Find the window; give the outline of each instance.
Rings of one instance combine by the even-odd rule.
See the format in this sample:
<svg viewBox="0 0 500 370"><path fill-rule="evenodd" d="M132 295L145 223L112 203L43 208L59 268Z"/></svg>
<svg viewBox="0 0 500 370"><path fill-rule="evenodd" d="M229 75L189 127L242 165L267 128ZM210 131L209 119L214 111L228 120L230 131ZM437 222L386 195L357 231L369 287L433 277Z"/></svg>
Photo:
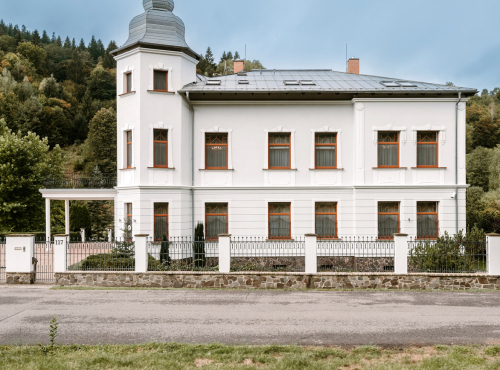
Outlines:
<svg viewBox="0 0 500 370"><path fill-rule="evenodd" d="M438 208L438 202L417 202L417 238L426 239L434 239L438 237L439 231Z"/></svg>
<svg viewBox="0 0 500 370"><path fill-rule="evenodd" d="M127 168L132 168L133 151L132 144L132 131L127 131L126 134L126 139L127 145L126 143L127 151L127 160L126 162Z"/></svg>
<svg viewBox="0 0 500 370"><path fill-rule="evenodd" d="M395 168L399 167L399 132L378 132L378 167L384 167Z"/></svg>
<svg viewBox="0 0 500 370"><path fill-rule="evenodd" d="M154 203L154 237L156 241L168 240L168 203Z"/></svg>
<svg viewBox="0 0 500 370"><path fill-rule="evenodd" d="M132 73L130 72L125 74L125 93L130 93L132 90Z"/></svg>
<svg viewBox="0 0 500 370"><path fill-rule="evenodd" d="M378 208L378 233L379 239L392 239L394 234L400 232L400 217L399 210L400 206L399 202L379 202Z"/></svg>
<svg viewBox="0 0 500 370"><path fill-rule="evenodd" d="M154 73L154 90L157 91L164 91L164 92L168 91L168 72L164 71L155 70Z"/></svg>
<svg viewBox="0 0 500 370"><path fill-rule="evenodd" d="M335 168L337 167L336 160L336 153L337 133L315 133L315 157L316 169L322 169Z"/></svg>
<svg viewBox="0 0 500 370"><path fill-rule="evenodd" d="M125 204L126 212L126 228L127 238L130 239L132 238L132 227L133 229L132 221L133 223L132 214L132 203L127 203Z"/></svg>
<svg viewBox="0 0 500 370"><path fill-rule="evenodd" d="M318 236L318 238L336 238L338 234L337 233L337 203L315 203L315 213L316 233Z"/></svg>
<svg viewBox="0 0 500 370"><path fill-rule="evenodd" d="M168 168L168 130L155 129L153 133L154 135L154 167Z"/></svg>
<svg viewBox="0 0 500 370"><path fill-rule="evenodd" d="M218 236L221 234L228 234L228 203L206 203L206 236L207 240L218 240Z"/></svg>
<svg viewBox="0 0 500 370"><path fill-rule="evenodd" d="M215 134L206 134L205 139L205 159L206 161L205 165L205 169L210 169L214 170L219 169L228 169L228 134L226 133L222 134L219 133Z"/></svg>
<svg viewBox="0 0 500 370"><path fill-rule="evenodd" d="M269 169L291 169L291 164L290 160L291 156L291 133L269 133Z"/></svg>
<svg viewBox="0 0 500 370"><path fill-rule="evenodd" d="M417 132L417 167L438 167L438 132Z"/></svg>
<svg viewBox="0 0 500 370"><path fill-rule="evenodd" d="M269 239L291 239L291 203L269 203Z"/></svg>

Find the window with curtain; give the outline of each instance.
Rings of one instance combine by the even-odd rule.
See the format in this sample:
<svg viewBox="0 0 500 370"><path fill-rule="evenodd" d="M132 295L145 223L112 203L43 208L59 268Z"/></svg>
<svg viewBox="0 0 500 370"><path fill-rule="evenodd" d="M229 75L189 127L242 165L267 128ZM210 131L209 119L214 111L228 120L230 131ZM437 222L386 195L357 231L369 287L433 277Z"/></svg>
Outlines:
<svg viewBox="0 0 500 370"><path fill-rule="evenodd" d="M399 202L379 202L378 207L378 231L379 239L392 239L394 234L400 232L400 206Z"/></svg>
<svg viewBox="0 0 500 370"><path fill-rule="evenodd" d="M337 168L336 160L337 133L315 133L315 165L316 169L326 168Z"/></svg>
<svg viewBox="0 0 500 370"><path fill-rule="evenodd" d="M228 203L206 203L206 236L207 240L217 240L219 235L228 233Z"/></svg>
<svg viewBox="0 0 500 370"><path fill-rule="evenodd" d="M378 167L399 167L399 132L378 132Z"/></svg>
<svg viewBox="0 0 500 370"><path fill-rule="evenodd" d="M168 168L168 130L155 129L153 133L154 135L154 167L159 167Z"/></svg>
<svg viewBox="0 0 500 370"><path fill-rule="evenodd" d="M157 91L168 91L168 72L155 70L154 73L154 90Z"/></svg>
<svg viewBox="0 0 500 370"><path fill-rule="evenodd" d="M205 151L206 155L206 169L228 169L228 134L226 133L208 134L207 132L206 137Z"/></svg>
<svg viewBox="0 0 500 370"><path fill-rule="evenodd" d="M156 241L168 240L168 203L154 203L154 237Z"/></svg>
<svg viewBox="0 0 500 370"><path fill-rule="evenodd" d="M269 239L291 239L291 203L269 203Z"/></svg>
<svg viewBox="0 0 500 370"><path fill-rule="evenodd" d="M125 93L128 93L132 91L132 73L130 72L125 74L126 85L126 89Z"/></svg>
<svg viewBox="0 0 500 370"><path fill-rule="evenodd" d="M132 209L132 203L126 203L125 207L126 209L126 228L127 238L130 239L132 238L133 228L133 221L132 216L133 218Z"/></svg>
<svg viewBox="0 0 500 370"><path fill-rule="evenodd" d="M327 202L315 203L315 213L316 233L318 236L318 238L337 238L337 203Z"/></svg>
<svg viewBox="0 0 500 370"><path fill-rule="evenodd" d="M417 202L417 238L426 239L436 239L439 234L438 204L437 202Z"/></svg>
<svg viewBox="0 0 500 370"><path fill-rule="evenodd" d="M131 168L132 166L133 157L132 138L132 131L128 131L126 132L127 150L127 168Z"/></svg>
<svg viewBox="0 0 500 370"><path fill-rule="evenodd" d="M269 133L269 169L290 169L291 167L290 157L291 157L291 133Z"/></svg>
<svg viewBox="0 0 500 370"><path fill-rule="evenodd" d="M417 167L438 167L438 132L417 132Z"/></svg>

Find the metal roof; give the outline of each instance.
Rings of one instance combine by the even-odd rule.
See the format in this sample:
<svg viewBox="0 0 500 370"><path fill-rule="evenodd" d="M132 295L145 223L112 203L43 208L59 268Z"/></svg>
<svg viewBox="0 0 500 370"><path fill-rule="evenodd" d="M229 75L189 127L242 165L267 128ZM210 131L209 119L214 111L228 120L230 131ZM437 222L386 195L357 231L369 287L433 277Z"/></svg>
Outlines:
<svg viewBox="0 0 500 370"><path fill-rule="evenodd" d="M116 54L135 45L141 45L178 50L186 50L191 55L199 59L199 55L190 49L185 40L185 26L182 20L173 14L174 4L174 0L143 0L143 5L146 12L136 17L131 21L130 26L129 37L123 46L112 52Z"/></svg>
<svg viewBox="0 0 500 370"><path fill-rule="evenodd" d="M181 92L272 92L314 92L369 93L456 93L460 92L477 93L476 89L472 88L458 87L401 79L365 75L351 74L330 70L253 70L245 75L237 74L208 78L199 74L196 82L187 85L182 88ZM213 81L221 81L219 83Z"/></svg>

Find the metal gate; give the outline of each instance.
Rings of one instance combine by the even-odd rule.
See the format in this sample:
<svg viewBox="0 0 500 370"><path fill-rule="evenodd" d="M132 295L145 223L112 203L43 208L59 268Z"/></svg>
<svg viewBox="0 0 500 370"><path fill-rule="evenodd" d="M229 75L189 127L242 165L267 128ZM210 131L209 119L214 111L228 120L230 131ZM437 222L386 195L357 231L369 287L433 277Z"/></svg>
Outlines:
<svg viewBox="0 0 500 370"><path fill-rule="evenodd" d="M6 281L6 242L5 238L0 238L0 283L5 283Z"/></svg>
<svg viewBox="0 0 500 370"><path fill-rule="evenodd" d="M42 240L35 240L34 256L37 261L36 266L36 283L42 283L49 284L55 282L54 271L54 241L46 241Z"/></svg>

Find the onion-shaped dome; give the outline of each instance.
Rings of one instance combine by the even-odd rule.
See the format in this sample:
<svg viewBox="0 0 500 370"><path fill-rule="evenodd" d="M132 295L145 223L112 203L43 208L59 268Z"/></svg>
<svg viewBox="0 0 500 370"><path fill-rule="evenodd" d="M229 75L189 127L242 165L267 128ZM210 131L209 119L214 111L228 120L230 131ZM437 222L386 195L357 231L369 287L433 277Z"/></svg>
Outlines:
<svg viewBox="0 0 500 370"><path fill-rule="evenodd" d="M174 6L174 0L143 0L143 5L146 12L136 17L131 21L130 26L129 37L123 46L113 52L113 54L117 54L134 46L139 46L152 47L170 50L184 51L191 56L200 59L199 55L190 49L185 40L185 27L183 21L172 13Z"/></svg>

